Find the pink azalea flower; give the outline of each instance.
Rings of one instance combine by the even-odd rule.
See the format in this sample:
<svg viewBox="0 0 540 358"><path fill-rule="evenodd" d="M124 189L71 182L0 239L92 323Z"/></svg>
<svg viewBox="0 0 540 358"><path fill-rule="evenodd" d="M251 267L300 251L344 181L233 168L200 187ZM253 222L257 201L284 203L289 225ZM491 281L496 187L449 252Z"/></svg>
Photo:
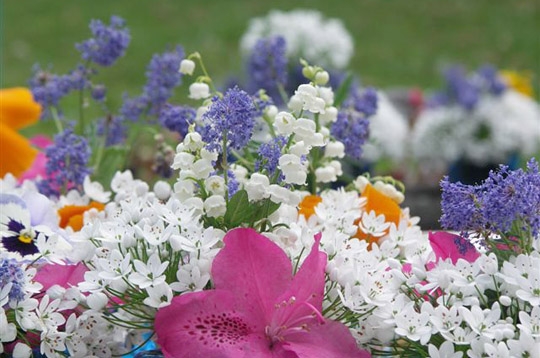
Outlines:
<svg viewBox="0 0 540 358"><path fill-rule="evenodd" d="M166 357L361 357L370 357L370 353L360 350L347 327L341 323L325 319L321 313L325 281L326 255L318 250L320 236L316 238L313 248L294 277L291 261L281 249L267 238L250 229L239 228L231 231L224 238L225 247L220 251L214 260L212 268L212 278L216 289L176 296L170 305L159 310L156 315L155 326L157 341Z"/></svg>
<svg viewBox="0 0 540 358"><path fill-rule="evenodd" d="M58 285L64 288L68 288L73 286L77 286L80 282L84 281L84 273L89 270L80 262L79 264L73 265L46 264L38 270L34 279L36 281L43 285L43 292L47 291L51 286Z"/></svg>
<svg viewBox="0 0 540 358"><path fill-rule="evenodd" d="M472 244L461 236L443 231L429 233L428 237L432 248L438 261L440 259L444 260L448 258L455 264L460 258L472 263L481 255Z"/></svg>
<svg viewBox="0 0 540 358"><path fill-rule="evenodd" d="M40 151L35 158L33 163L31 167L22 174L19 178L19 183L21 183L25 180L30 180L40 178L47 178L46 170L46 166L47 160L45 153ZM46 149L50 145L55 143L47 137L42 135L37 135L30 139L30 143L37 148L42 150Z"/></svg>

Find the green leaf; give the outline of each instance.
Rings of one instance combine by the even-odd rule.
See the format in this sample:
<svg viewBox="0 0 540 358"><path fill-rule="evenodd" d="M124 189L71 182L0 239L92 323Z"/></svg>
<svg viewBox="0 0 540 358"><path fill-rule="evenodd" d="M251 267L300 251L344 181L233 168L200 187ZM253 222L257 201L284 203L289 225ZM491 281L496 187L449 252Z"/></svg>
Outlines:
<svg viewBox="0 0 540 358"><path fill-rule="evenodd" d="M349 93L350 87L352 83L353 79L353 77L351 73L349 73L345 79L341 84L337 90L335 94L334 106L339 108L339 107L347 97Z"/></svg>
<svg viewBox="0 0 540 358"><path fill-rule="evenodd" d="M281 204L272 202L270 199L265 199L261 201L251 205L255 207L253 213L252 218L251 218L253 222L257 222L258 221L266 218L276 211L280 206L280 205Z"/></svg>
<svg viewBox="0 0 540 358"><path fill-rule="evenodd" d="M249 201L247 192L244 190L240 190L231 197L227 205L227 210L224 216L225 224L227 227L231 228L239 226L242 222L249 222L251 217L253 214Z"/></svg>

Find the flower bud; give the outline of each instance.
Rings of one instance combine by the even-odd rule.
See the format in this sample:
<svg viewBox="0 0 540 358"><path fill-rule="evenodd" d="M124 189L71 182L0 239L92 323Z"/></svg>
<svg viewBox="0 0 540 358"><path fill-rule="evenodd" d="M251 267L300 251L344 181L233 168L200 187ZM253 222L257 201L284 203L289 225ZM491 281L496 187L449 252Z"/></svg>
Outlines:
<svg viewBox="0 0 540 358"><path fill-rule="evenodd" d="M183 74L192 75L196 66L194 61L187 59L183 59L180 64L179 72Z"/></svg>

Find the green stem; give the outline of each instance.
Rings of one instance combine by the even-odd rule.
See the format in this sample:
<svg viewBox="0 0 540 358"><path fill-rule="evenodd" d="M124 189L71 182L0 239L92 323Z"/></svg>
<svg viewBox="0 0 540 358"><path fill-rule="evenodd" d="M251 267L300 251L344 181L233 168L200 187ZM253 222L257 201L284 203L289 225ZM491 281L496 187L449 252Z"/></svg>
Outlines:
<svg viewBox="0 0 540 358"><path fill-rule="evenodd" d="M59 133L63 132L63 127L60 119L58 115L57 109L54 107L50 107L50 111L56 127L58 132Z"/></svg>

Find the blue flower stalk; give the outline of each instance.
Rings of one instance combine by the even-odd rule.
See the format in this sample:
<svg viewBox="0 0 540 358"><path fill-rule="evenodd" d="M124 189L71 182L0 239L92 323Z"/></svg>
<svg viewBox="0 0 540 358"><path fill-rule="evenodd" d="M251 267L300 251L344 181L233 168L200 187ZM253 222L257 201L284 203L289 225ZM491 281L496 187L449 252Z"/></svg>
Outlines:
<svg viewBox="0 0 540 358"><path fill-rule="evenodd" d="M252 93L260 89L264 89L271 98L278 104L284 102L286 97L284 93L284 89L287 83L288 72L287 72L286 41L282 36L272 36L274 37L263 38L257 41L248 60L247 67L249 78L248 88Z"/></svg>
<svg viewBox="0 0 540 358"><path fill-rule="evenodd" d="M92 62L105 67L112 66L118 59L124 55L131 39L129 31L125 26L125 21L121 18L117 16L112 16L108 26L99 20L92 20L90 24L90 29L93 35L93 37L81 43L76 45L76 49L80 52L83 60Z"/></svg>
<svg viewBox="0 0 540 358"><path fill-rule="evenodd" d="M45 154L47 159L46 170L47 178L38 183L38 188L40 192L47 196L58 196L72 189L81 190L85 177L91 174L92 170L89 167L89 162L91 151L87 141L84 137L75 134L72 127L68 127L62 133L58 134L54 137L54 144L48 147Z"/></svg>
<svg viewBox="0 0 540 358"><path fill-rule="evenodd" d="M352 158L360 160L363 152L362 148L369 136L369 117L375 114L377 110L377 94L374 89L369 88L362 92L357 87L353 87L350 96L344 102L342 108L338 113L337 121L332 124L331 131L333 136L344 144L346 154Z"/></svg>
<svg viewBox="0 0 540 358"><path fill-rule="evenodd" d="M506 165L501 165L497 171L491 171L488 178L479 185L466 185L459 183L451 183L447 176L441 181L442 197L441 205L442 209L441 224L444 228L464 232L470 231L477 232L488 237L491 232L502 237L506 244L511 247L518 245L519 250L526 252L531 250L530 244L532 239L540 234L540 175L537 161L533 158L527 163L527 170L519 169L512 172ZM512 237L518 239L517 243L513 241Z"/></svg>

